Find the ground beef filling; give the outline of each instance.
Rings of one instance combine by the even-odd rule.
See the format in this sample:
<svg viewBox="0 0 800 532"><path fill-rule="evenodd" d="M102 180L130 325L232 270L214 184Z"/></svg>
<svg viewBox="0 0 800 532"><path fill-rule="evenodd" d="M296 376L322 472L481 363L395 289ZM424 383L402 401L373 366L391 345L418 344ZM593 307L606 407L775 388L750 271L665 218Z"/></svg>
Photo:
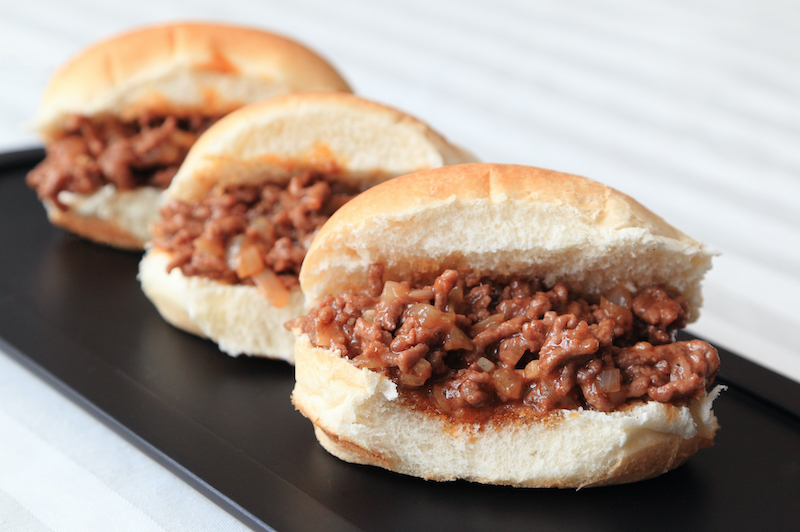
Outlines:
<svg viewBox="0 0 800 532"><path fill-rule="evenodd" d="M313 345L340 350L358 366L378 371L396 382L403 398L417 405L460 417L474 417L477 413L521 408L544 414L555 409L617 410L627 403L650 400L681 405L703 396L718 371L719 359L716 350L704 341L675 342L675 332L686 325L687 305L682 297L660 286L650 286L634 296L621 286L592 304L571 294L564 283L545 291L539 282L515 278L499 281L445 271L431 285L419 286L389 281L383 284L381 267L372 266L369 291L326 297L317 308L290 324L308 334Z"/></svg>
<svg viewBox="0 0 800 532"><path fill-rule="evenodd" d="M225 283L255 285L275 306L284 306L288 300L290 289L297 284L299 271L309 246L317 231L332 214L358 192L355 188L336 181L336 170L324 172L306 171L292 177L286 185L241 185L227 188L223 193L213 193L205 199L191 203L171 200L161 210L161 220L152 226L153 246L169 251L173 257L167 269L180 268L185 276L203 276Z"/></svg>
<svg viewBox="0 0 800 532"><path fill-rule="evenodd" d="M137 121L125 122L113 117L95 120L75 114L69 118L64 134L48 145L45 159L27 175L27 184L36 190L40 199L48 199L61 209L67 209L58 199L58 194L63 191L89 195L111 182L118 190L129 190L143 186L166 188L191 147L202 132L219 118L195 114L184 116L164 116L145 113Z"/></svg>

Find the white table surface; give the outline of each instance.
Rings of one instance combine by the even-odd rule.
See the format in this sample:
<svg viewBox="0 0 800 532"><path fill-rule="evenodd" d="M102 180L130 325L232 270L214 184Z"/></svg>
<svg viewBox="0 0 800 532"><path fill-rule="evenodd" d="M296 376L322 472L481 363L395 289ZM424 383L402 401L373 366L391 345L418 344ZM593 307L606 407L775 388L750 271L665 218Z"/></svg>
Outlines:
<svg viewBox="0 0 800 532"><path fill-rule="evenodd" d="M417 116L485 161L527 164L590 176L632 195L679 228L722 252L706 281L703 315L690 331L800 382L799 313L793 303L800 300L800 3L787 0L464 0L410 0L403 2L367 0L249 0L25 1L0 0L0 152L35 147L39 141L26 127L49 75L69 56L97 39L140 24L172 20L218 20L260 26L299 40L326 56L362 95L394 106ZM241 530L245 527L5 355L0 355L0 530Z"/></svg>

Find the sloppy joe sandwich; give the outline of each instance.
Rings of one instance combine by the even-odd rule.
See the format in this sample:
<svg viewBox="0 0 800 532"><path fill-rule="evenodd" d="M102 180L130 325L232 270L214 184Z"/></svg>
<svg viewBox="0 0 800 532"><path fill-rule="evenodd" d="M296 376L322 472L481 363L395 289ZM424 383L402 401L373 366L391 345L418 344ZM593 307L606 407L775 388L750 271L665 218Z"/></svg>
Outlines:
<svg viewBox="0 0 800 532"><path fill-rule="evenodd" d="M231 355L245 354L294 361L293 336L282 324L302 314L303 300L297 277L305 254L318 229L335 210L361 191L388 178L422 169L472 160L471 156L451 144L425 124L397 110L345 93L302 93L275 98L239 109L214 124L194 145L164 196L165 203L152 230L154 238L140 265L139 278L144 291L169 323L217 342L221 350Z"/></svg>
<svg viewBox="0 0 800 532"><path fill-rule="evenodd" d="M57 70L44 91L34 124L46 146L47 158L29 173L27 181L43 202L51 222L88 239L126 249L141 249L149 237L147 228L157 211L157 196L168 185L195 139L220 117L241 106L275 96L298 91L349 91L348 85L327 61L297 42L256 29L216 24L179 23L146 27L112 37L82 51Z"/></svg>
<svg viewBox="0 0 800 532"><path fill-rule="evenodd" d="M704 340L676 341L676 331L698 316L703 275L710 267L713 253L622 193L585 178L530 167L473 163L420 172L377 185L342 207L320 230L305 259L299 278L310 311L288 324L296 335L296 381L292 403L312 421L321 446L344 461L378 466L402 473L440 481L457 479L529 487L583 487L629 482L656 476L680 465L699 449L711 445L719 425L710 407L719 390L708 391L719 368L718 352Z"/></svg>

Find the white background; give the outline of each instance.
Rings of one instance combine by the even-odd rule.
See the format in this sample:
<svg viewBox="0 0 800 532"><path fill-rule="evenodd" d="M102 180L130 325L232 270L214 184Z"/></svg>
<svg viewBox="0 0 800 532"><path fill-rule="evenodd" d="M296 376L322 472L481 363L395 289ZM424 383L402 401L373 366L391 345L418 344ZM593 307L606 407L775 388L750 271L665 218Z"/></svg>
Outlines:
<svg viewBox="0 0 800 532"><path fill-rule="evenodd" d="M800 297L800 4L787 0L492 0L411 0L400 2L368 0L222 1L0 1L0 152L36 146L38 141L26 128L51 72L68 57L93 41L136 25L171 20L218 20L259 26L297 39L331 60L358 93L413 114L486 161L529 164L592 177L632 195L680 229L722 252L705 282L706 301L702 317L690 330L800 382L799 314L794 304ZM37 380L25 381L15 363L0 359L0 440L12 432L41 441L53 456L71 457L70 437L47 439L42 433L52 403L81 430L95 422ZM174 514L121 490L108 474L71 459L47 466L50 471L76 464L90 490L94 479L136 515L143 514L157 530L197 529L213 515L222 530L238 527L188 488L181 502L170 502ZM83 530L74 509L45 520L39 505L18 500L25 487L4 485L9 465L0 458L0 529L11 507L19 519L32 517L52 530ZM119 460L141 460L101 426L90 431L97 453L121 453ZM130 482L183 484L141 456L148 473L135 475ZM105 514L85 496L87 517L105 519ZM9 395L27 394L24 411ZM0 446L1 457L13 450Z"/></svg>

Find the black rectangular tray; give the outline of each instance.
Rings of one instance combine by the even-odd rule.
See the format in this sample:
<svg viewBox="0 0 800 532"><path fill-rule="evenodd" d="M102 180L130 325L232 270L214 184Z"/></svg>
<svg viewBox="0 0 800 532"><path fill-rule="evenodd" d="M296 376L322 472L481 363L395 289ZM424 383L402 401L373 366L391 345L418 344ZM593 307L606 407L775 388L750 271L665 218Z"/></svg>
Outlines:
<svg viewBox="0 0 800 532"><path fill-rule="evenodd" d="M293 369L285 363L260 359L231 358L220 353L214 344L167 326L141 292L135 277L140 254L113 250L84 241L50 225L34 193L24 185L24 174L43 157L41 149L0 155L0 345L91 413L254 529L287 531L310 530L505 530L794 530L800 520L800 385L724 350L719 381L730 386L714 405L722 427L714 447L702 451L683 466L656 479L628 485L578 490L516 489L459 482L437 483L401 476L380 469L343 463L325 452L315 440L310 423L292 408Z"/></svg>

